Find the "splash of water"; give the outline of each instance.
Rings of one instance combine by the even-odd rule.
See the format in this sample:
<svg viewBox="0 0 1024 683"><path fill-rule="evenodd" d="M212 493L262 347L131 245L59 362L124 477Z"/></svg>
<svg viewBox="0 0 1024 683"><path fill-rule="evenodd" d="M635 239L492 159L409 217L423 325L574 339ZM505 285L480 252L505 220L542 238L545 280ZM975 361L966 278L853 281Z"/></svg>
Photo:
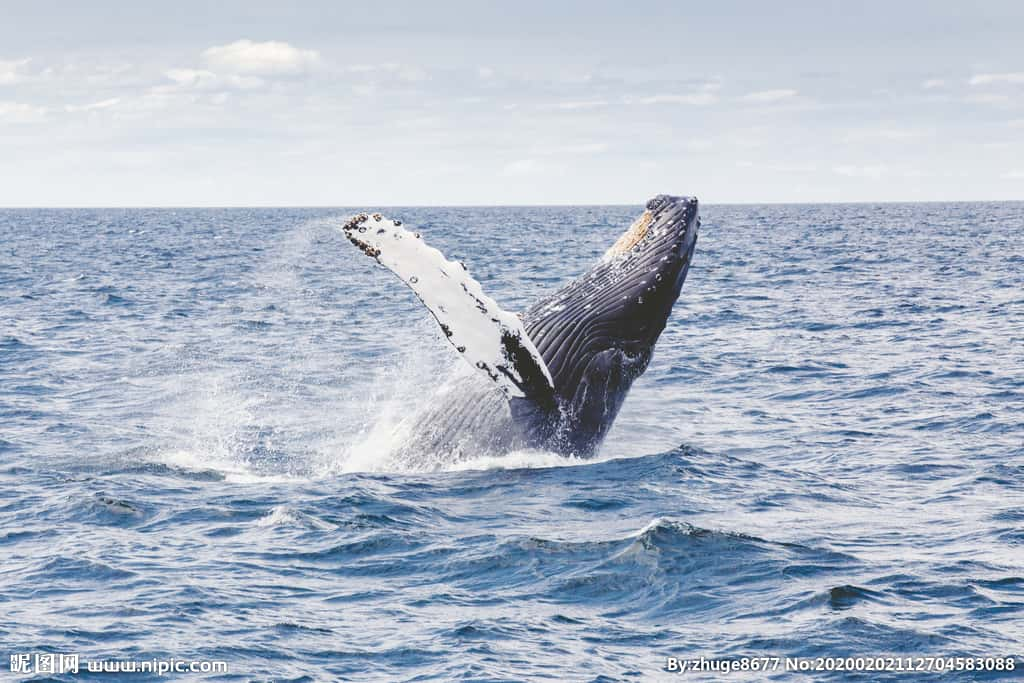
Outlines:
<svg viewBox="0 0 1024 683"><path fill-rule="evenodd" d="M274 482L321 478L356 472L462 471L478 469L552 467L584 462L549 452L523 451L501 456L460 457L455 453L439 453L413 460L404 454L414 417L438 396L438 377L450 377L468 372L445 344L432 320L423 314L396 319L392 332L370 362L334 347L327 352L317 338L324 328L347 325L334 310L325 307L302 314L318 321L304 336L289 328L288 353L266 356L259 345L275 332L272 325L249 325L203 345L202 352L183 352L173 372L162 377L157 387L156 414L149 424L157 440L151 457L164 464L182 469L221 472L229 482ZM238 303L240 319L259 318L258 312L280 313L289 303L309 298L315 284L300 278L300 266L325 242L348 253L348 246L338 240L333 221L313 221L297 227L253 273L257 293Z"/></svg>

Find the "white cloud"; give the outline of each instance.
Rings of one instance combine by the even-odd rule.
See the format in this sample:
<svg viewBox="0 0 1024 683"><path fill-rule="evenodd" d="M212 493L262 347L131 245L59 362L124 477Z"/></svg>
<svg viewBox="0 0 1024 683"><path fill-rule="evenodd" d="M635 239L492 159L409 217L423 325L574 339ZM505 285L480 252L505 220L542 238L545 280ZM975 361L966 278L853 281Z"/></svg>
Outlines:
<svg viewBox="0 0 1024 683"><path fill-rule="evenodd" d="M874 128L857 130L849 132L844 138L846 142L857 142L867 140L886 140L891 141L921 139L933 136L935 131L929 128L889 128Z"/></svg>
<svg viewBox="0 0 1024 683"><path fill-rule="evenodd" d="M763 91L753 92L741 97L742 101L758 103L771 103L776 102L794 97L799 93L793 89L773 89Z"/></svg>
<svg viewBox="0 0 1024 683"><path fill-rule="evenodd" d="M553 107L557 109L571 110L588 109L606 106L609 104L607 100L584 100L580 101L572 101L556 103Z"/></svg>
<svg viewBox="0 0 1024 683"><path fill-rule="evenodd" d="M691 151L702 151L710 149L716 144L709 139L688 139L681 142L682 147Z"/></svg>
<svg viewBox="0 0 1024 683"><path fill-rule="evenodd" d="M177 68L167 70L164 75L176 84L185 88L194 88L203 89L204 87L212 87L218 83L219 79L216 74L210 71L191 69Z"/></svg>
<svg viewBox="0 0 1024 683"><path fill-rule="evenodd" d="M482 79L489 79L493 77L495 73L493 69L488 67L480 66L477 70L478 76Z"/></svg>
<svg viewBox="0 0 1024 683"><path fill-rule="evenodd" d="M602 153L608 150L608 144L604 143L585 143L583 144L566 146L563 151L575 154L587 154Z"/></svg>
<svg viewBox="0 0 1024 683"><path fill-rule="evenodd" d="M683 104L701 106L711 105L717 102L718 98L713 93L706 92L683 95L659 95L644 97L637 100L642 104L648 105L659 104Z"/></svg>
<svg viewBox="0 0 1024 683"><path fill-rule="evenodd" d="M521 159L509 163L505 165L502 171L503 175L510 176L521 176L533 174L542 169L543 165L535 159Z"/></svg>
<svg viewBox="0 0 1024 683"><path fill-rule="evenodd" d="M29 123L41 120L47 115L47 108L16 102L9 102L0 101L0 121L4 121L12 123Z"/></svg>
<svg viewBox="0 0 1024 683"><path fill-rule="evenodd" d="M283 76L300 74L316 67L321 62L318 51L297 48L287 43L278 41L256 42L242 39L226 45L210 47L202 53L204 61L213 69L228 73L267 76Z"/></svg>
<svg viewBox="0 0 1024 683"><path fill-rule="evenodd" d="M345 67L345 71L352 73L371 73L378 70L393 67L397 67L397 64L356 64Z"/></svg>
<svg viewBox="0 0 1024 683"><path fill-rule="evenodd" d="M742 168L757 168L765 171L777 173L812 173L817 172L818 166L812 163L797 163L793 164L779 163L758 163L748 160L741 160L736 162L736 166Z"/></svg>
<svg viewBox="0 0 1024 683"><path fill-rule="evenodd" d="M394 62L375 64L356 64L345 67L344 71L351 74L357 74L368 77L375 78L388 76L397 78L404 81L413 82L429 80L429 74L421 68Z"/></svg>
<svg viewBox="0 0 1024 683"><path fill-rule="evenodd" d="M888 174L889 170L887 166L883 165L836 165L832 170L837 174L849 177L859 178L878 179Z"/></svg>
<svg viewBox="0 0 1024 683"><path fill-rule="evenodd" d="M1024 119L1015 119L1007 122L1008 126L1016 128L1024 128Z"/></svg>
<svg viewBox="0 0 1024 683"><path fill-rule="evenodd" d="M77 112L91 111L109 108L115 106L120 103L121 99L116 97L83 105L67 105L64 107L65 111L70 113Z"/></svg>
<svg viewBox="0 0 1024 683"><path fill-rule="evenodd" d="M209 70L178 68L165 71L165 76L174 83L169 89L208 91L231 89L238 90L244 90L258 88L264 85L264 81L258 77L233 75L221 76Z"/></svg>
<svg viewBox="0 0 1024 683"><path fill-rule="evenodd" d="M403 65L397 65L397 68L392 70L395 76L402 81L411 82L420 82L429 80L430 76L425 70L417 66Z"/></svg>
<svg viewBox="0 0 1024 683"><path fill-rule="evenodd" d="M570 145L555 146L546 148L542 147L536 148L529 153L539 155L564 155L597 154L602 153L608 150L608 145L605 143L596 142L592 143L585 143Z"/></svg>
<svg viewBox="0 0 1024 683"><path fill-rule="evenodd" d="M28 58L16 60L0 60L0 85L12 85L23 81L27 79L27 75L23 72L23 68L32 60Z"/></svg>
<svg viewBox="0 0 1024 683"><path fill-rule="evenodd" d="M988 93L982 93L978 94L970 95L965 98L968 103L987 104L1004 104L1010 102L1010 97L1004 94Z"/></svg>
<svg viewBox="0 0 1024 683"><path fill-rule="evenodd" d="M133 74L134 68L131 64L123 63L116 64L100 64L95 66L92 72L87 74L84 80L91 85L98 86L129 86L138 84L138 77Z"/></svg>
<svg viewBox="0 0 1024 683"><path fill-rule="evenodd" d="M928 79L923 82L921 86L924 89L937 89L945 87L946 81L942 79Z"/></svg>
<svg viewBox="0 0 1024 683"><path fill-rule="evenodd" d="M1005 179L1014 180L1024 180L1024 170L1017 169L1013 169L1001 175L1001 178Z"/></svg>
<svg viewBox="0 0 1024 683"><path fill-rule="evenodd" d="M1015 72L1013 73L985 73L973 75L968 83L972 86L998 84L1024 84L1024 72Z"/></svg>

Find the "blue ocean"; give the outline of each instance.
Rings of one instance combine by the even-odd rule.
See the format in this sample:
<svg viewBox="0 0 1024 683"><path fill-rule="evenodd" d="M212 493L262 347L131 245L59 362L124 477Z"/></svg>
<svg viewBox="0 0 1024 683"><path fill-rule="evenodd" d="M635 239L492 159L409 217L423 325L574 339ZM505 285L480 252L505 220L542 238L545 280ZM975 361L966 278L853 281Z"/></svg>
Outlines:
<svg viewBox="0 0 1024 683"><path fill-rule="evenodd" d="M702 206L703 225L689 276L646 374L637 381L597 458L585 460L538 451L465 459L425 470L394 460L396 424L425 405L459 360L412 291L349 244L337 228L355 209L136 209L0 210L0 678L19 679L7 660L23 654L78 654L80 673L25 673L31 680L446 681L790 680L787 670L674 672L668 660L832 657L1011 658L1016 666L948 672L807 672L807 680L997 680L1024 675L1024 272L1024 203ZM588 268L640 211L640 207L387 208L471 272L507 310L518 311ZM228 672L174 674L88 672L88 661L172 659L226 661Z"/></svg>

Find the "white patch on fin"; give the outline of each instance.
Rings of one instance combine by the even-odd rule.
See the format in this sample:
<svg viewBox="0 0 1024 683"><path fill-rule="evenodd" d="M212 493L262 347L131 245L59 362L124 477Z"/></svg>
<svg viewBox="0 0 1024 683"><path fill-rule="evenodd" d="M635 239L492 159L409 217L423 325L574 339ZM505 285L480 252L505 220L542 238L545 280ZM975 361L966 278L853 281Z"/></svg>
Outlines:
<svg viewBox="0 0 1024 683"><path fill-rule="evenodd" d="M412 289L439 323L447 339L470 365L487 375L510 398L528 397L542 403L552 400L554 390L552 379L543 359L530 339L518 316L504 310L482 290L481 285L468 274L464 264L446 259L440 251L425 244L418 233L408 232L400 223L376 214L360 214L349 220L342 228L346 237L364 252L389 269Z"/></svg>

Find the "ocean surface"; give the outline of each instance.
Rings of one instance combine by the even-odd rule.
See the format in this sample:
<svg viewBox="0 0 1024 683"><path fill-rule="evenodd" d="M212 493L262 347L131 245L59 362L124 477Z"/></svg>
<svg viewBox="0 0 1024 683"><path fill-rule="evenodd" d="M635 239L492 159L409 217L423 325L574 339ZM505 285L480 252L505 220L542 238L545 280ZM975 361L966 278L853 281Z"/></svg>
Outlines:
<svg viewBox="0 0 1024 683"><path fill-rule="evenodd" d="M14 678L7 657L22 653L78 653L83 671L38 679L109 680L113 675L85 672L87 660L225 660L230 672L205 679L294 681L787 680L786 671L672 674L667 658L876 656L1018 657L1013 672L806 674L816 680L993 680L1024 674L1024 415L1024 203L706 206L693 267L648 371L635 385L598 458L586 461L535 451L475 459L421 472L394 457L396 424L420 408L459 361L410 290L348 243L336 228L354 209L0 210L0 679ZM639 211L638 207L387 208L468 269L505 308L516 311L589 267ZM118 681L154 680L154 674L118 674Z"/></svg>

